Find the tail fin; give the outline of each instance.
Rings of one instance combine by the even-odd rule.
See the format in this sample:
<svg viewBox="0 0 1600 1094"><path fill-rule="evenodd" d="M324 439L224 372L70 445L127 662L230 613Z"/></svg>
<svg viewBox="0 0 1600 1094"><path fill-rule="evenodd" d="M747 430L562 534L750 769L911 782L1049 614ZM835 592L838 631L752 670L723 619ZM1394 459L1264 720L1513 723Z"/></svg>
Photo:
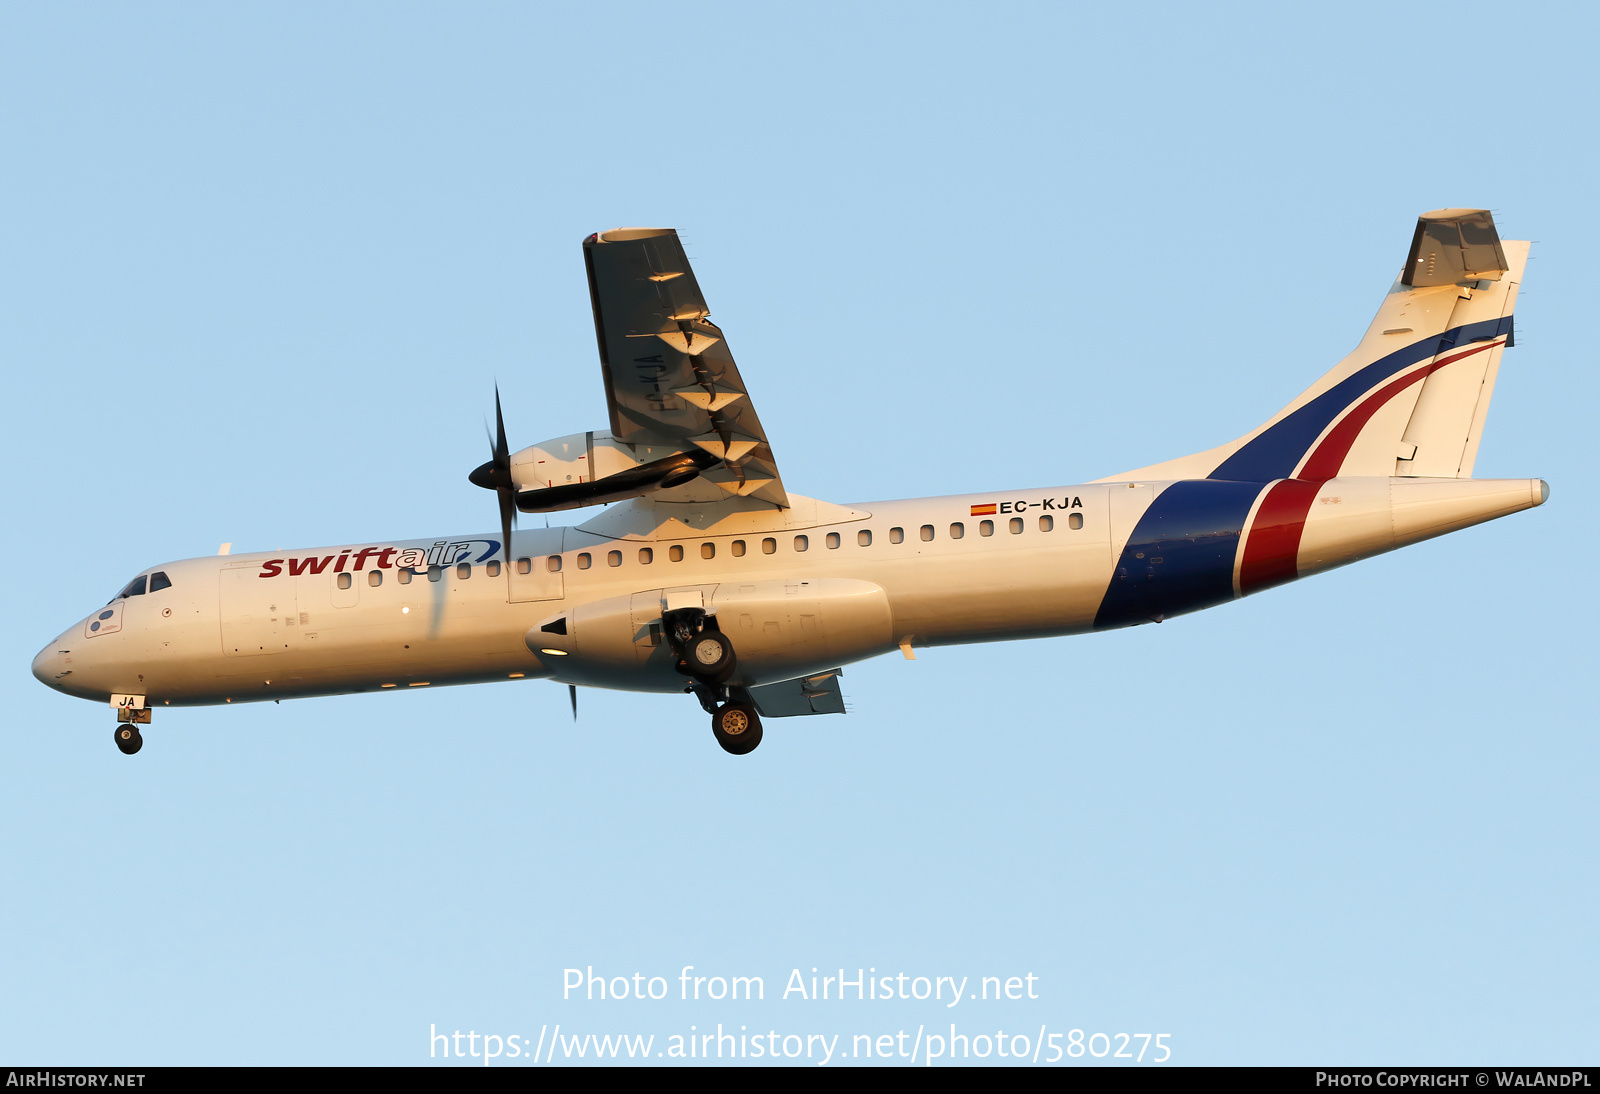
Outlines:
<svg viewBox="0 0 1600 1094"><path fill-rule="evenodd" d="M1514 345L1512 317L1529 247L1528 242L1500 241L1489 211L1446 208L1421 215L1406 264L1357 349L1260 428L1215 449L1099 480L1106 482L1140 479L1217 479L1259 482L1295 478L1317 482L1341 476L1471 478L1503 347Z"/></svg>

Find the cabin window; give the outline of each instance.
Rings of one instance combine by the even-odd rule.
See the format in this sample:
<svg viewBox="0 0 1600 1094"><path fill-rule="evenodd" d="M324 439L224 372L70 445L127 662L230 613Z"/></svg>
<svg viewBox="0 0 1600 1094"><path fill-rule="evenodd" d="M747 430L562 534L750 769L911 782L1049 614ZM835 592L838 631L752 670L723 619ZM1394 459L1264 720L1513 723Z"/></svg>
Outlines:
<svg viewBox="0 0 1600 1094"><path fill-rule="evenodd" d="M1012 517L1009 522L1009 530L1011 534L1020 534L1023 530L1023 520L1019 517Z"/></svg>
<svg viewBox="0 0 1600 1094"><path fill-rule="evenodd" d="M934 529L932 525L923 525L920 529L920 539L925 542L934 540Z"/></svg>
<svg viewBox="0 0 1600 1094"><path fill-rule="evenodd" d="M841 542L840 536L837 532L827 533L825 541L827 549L837 549Z"/></svg>
<svg viewBox="0 0 1600 1094"><path fill-rule="evenodd" d="M964 537L964 524L960 522L950 524L949 531L950 538L955 539L960 539Z"/></svg>
<svg viewBox="0 0 1600 1094"><path fill-rule="evenodd" d="M700 553L702 559L714 559L716 550L714 542L705 542L701 544Z"/></svg>
<svg viewBox="0 0 1600 1094"><path fill-rule="evenodd" d="M673 562L678 562L683 559L684 554L682 545L674 544L669 547L669 560Z"/></svg>
<svg viewBox="0 0 1600 1094"><path fill-rule="evenodd" d="M736 557L741 557L745 555L746 551L746 544L744 540L733 540L730 546L731 554Z"/></svg>
<svg viewBox="0 0 1600 1094"><path fill-rule="evenodd" d="M649 565L653 560L653 550L650 548L641 548L638 553L638 560L640 564Z"/></svg>
<svg viewBox="0 0 1600 1094"><path fill-rule="evenodd" d="M374 587L381 586L383 577L381 570L370 570L367 576L369 586Z"/></svg>
<svg viewBox="0 0 1600 1094"><path fill-rule="evenodd" d="M577 560L577 565L580 570L585 570L591 567L592 563L592 559L590 554L586 552L578 553Z"/></svg>
<svg viewBox="0 0 1600 1094"><path fill-rule="evenodd" d="M486 563L486 574L490 577L499 577L501 570L501 563L497 560Z"/></svg>
<svg viewBox="0 0 1600 1094"><path fill-rule="evenodd" d="M348 573L341 573L336 576L336 584L339 589L350 589L352 586L352 576Z"/></svg>
<svg viewBox="0 0 1600 1094"><path fill-rule="evenodd" d="M531 559L527 557L517 559L516 566L517 573L526 575L531 573Z"/></svg>
<svg viewBox="0 0 1600 1094"><path fill-rule="evenodd" d="M397 580L402 584L408 584L411 582L414 572L411 568L401 568L397 574Z"/></svg>
<svg viewBox="0 0 1600 1094"><path fill-rule="evenodd" d="M985 520L980 522L979 529L980 536L989 537L994 534L994 523L990 520Z"/></svg>
<svg viewBox="0 0 1600 1094"><path fill-rule="evenodd" d="M867 529L858 530L857 539L858 545L863 547L870 546L872 542L872 532Z"/></svg>
<svg viewBox="0 0 1600 1094"><path fill-rule="evenodd" d="M762 550L764 554L774 554L776 550L776 539L769 537L762 540Z"/></svg>
<svg viewBox="0 0 1600 1094"><path fill-rule="evenodd" d="M1068 525L1070 529L1075 530L1081 529L1083 525L1083 517L1081 513L1071 513L1068 518Z"/></svg>
<svg viewBox="0 0 1600 1094"><path fill-rule="evenodd" d="M891 544L898 544L904 541L904 532L902 528L898 527L891 527L889 534Z"/></svg>
<svg viewBox="0 0 1600 1094"><path fill-rule="evenodd" d="M430 582L437 582L441 580L442 576L442 567L435 565L430 565L427 571L427 575Z"/></svg>
<svg viewBox="0 0 1600 1094"><path fill-rule="evenodd" d="M547 555L546 565L548 572L555 573L560 572L562 568L562 556L558 555Z"/></svg>
<svg viewBox="0 0 1600 1094"><path fill-rule="evenodd" d="M457 577L461 580L468 580L472 575L472 567L470 563L461 563L456 568Z"/></svg>
<svg viewBox="0 0 1600 1094"><path fill-rule="evenodd" d="M808 550L809 544L808 536L803 535L798 535L794 537L793 545L796 552L804 552Z"/></svg>
<svg viewBox="0 0 1600 1094"><path fill-rule="evenodd" d="M613 550L608 552L607 558L608 566L615 568L621 566L622 562L622 552Z"/></svg>
<svg viewBox="0 0 1600 1094"><path fill-rule="evenodd" d="M153 593L171 587L171 582L165 573L158 571L149 575L149 582L148 586L149 592Z"/></svg>
<svg viewBox="0 0 1600 1094"><path fill-rule="evenodd" d="M1039 516L1038 524L1039 530L1043 532L1048 532L1053 530L1054 525L1053 516L1047 515Z"/></svg>

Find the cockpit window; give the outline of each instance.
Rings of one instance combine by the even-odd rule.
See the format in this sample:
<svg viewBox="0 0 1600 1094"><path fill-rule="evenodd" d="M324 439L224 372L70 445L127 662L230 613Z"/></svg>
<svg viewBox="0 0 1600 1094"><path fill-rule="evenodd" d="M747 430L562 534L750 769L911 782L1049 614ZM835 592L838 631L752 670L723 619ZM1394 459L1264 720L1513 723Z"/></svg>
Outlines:
<svg viewBox="0 0 1600 1094"><path fill-rule="evenodd" d="M149 592L152 593L171 587L172 583L164 572L157 571L149 575Z"/></svg>
<svg viewBox="0 0 1600 1094"><path fill-rule="evenodd" d="M114 599L126 598L146 593L146 575L140 575L126 586Z"/></svg>

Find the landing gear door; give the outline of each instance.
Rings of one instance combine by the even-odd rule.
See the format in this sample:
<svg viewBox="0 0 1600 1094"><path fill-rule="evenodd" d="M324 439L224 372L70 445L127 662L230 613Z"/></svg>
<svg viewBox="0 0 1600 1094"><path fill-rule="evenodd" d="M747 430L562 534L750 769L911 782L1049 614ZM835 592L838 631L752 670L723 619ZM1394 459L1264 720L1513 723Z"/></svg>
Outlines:
<svg viewBox="0 0 1600 1094"><path fill-rule="evenodd" d="M631 622L633 630L633 644L638 661L642 663L658 650L668 649L668 644L662 628L663 590L657 589L633 594L631 602ZM662 656L671 656L670 651Z"/></svg>
<svg viewBox="0 0 1600 1094"><path fill-rule="evenodd" d="M510 561L509 602L528 602L560 599L564 597L564 575L561 571L565 529L561 529L561 539L554 544L547 538L542 540L548 553L551 545L555 547L554 553L526 554L519 551Z"/></svg>

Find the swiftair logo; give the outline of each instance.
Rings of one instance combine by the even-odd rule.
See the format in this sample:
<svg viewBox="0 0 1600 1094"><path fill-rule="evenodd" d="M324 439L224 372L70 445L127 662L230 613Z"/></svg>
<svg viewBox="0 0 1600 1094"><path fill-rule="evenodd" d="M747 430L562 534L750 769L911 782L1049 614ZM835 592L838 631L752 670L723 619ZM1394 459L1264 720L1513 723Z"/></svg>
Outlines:
<svg viewBox="0 0 1600 1094"><path fill-rule="evenodd" d="M332 568L330 573L357 572L370 565L379 569L403 568L420 569L432 566L447 566L465 562L482 563L500 551L500 541L492 539L474 539L461 541L437 541L429 548L366 547L354 552L347 550L335 555L283 558L262 562L259 577L268 578L280 576L287 569L288 576L317 575Z"/></svg>

